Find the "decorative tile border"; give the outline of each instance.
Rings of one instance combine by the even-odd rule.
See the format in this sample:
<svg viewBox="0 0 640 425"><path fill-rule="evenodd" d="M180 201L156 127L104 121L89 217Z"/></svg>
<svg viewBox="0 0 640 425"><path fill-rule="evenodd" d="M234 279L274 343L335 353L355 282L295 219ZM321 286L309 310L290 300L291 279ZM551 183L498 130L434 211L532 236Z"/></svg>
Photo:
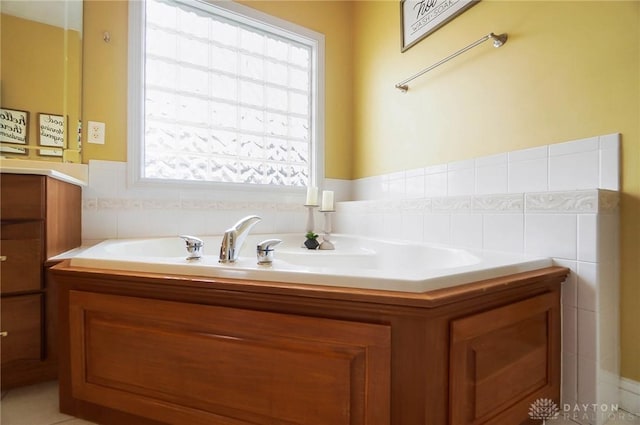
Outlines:
<svg viewBox="0 0 640 425"><path fill-rule="evenodd" d="M542 212L571 213L594 213L598 212L598 191L592 191L557 192L531 193L525 196L525 207L527 212Z"/></svg>
<svg viewBox="0 0 640 425"><path fill-rule="evenodd" d="M596 213L617 212L619 204L619 193L614 191L596 189L591 190L513 194L484 195L452 197L441 197L392 201L388 200L374 200L342 202L338 203L339 211L346 212L372 213L379 212L406 212L415 211L439 213L581 213Z"/></svg>
<svg viewBox="0 0 640 425"><path fill-rule="evenodd" d="M524 198L523 194L507 194L503 195L493 195L475 196L473 199L473 210L480 212L522 212L524 209Z"/></svg>
<svg viewBox="0 0 640 425"><path fill-rule="evenodd" d="M451 197L433 198L432 200L433 212L471 212L473 203L472 201L472 197L462 196L464 197Z"/></svg>
<svg viewBox="0 0 640 425"><path fill-rule="evenodd" d="M619 192L598 189L596 190L557 192L531 193L525 195L525 208L526 212L560 213L597 213L614 212L618 210L619 202Z"/></svg>

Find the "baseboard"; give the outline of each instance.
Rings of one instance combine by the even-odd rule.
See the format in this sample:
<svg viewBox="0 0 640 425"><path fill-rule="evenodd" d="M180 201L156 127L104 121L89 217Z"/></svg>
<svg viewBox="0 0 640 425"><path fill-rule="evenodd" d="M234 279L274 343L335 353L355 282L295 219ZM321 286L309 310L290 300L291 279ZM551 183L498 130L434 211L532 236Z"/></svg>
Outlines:
<svg viewBox="0 0 640 425"><path fill-rule="evenodd" d="M640 382L625 378L620 378L620 407L621 409L636 415L640 415Z"/></svg>

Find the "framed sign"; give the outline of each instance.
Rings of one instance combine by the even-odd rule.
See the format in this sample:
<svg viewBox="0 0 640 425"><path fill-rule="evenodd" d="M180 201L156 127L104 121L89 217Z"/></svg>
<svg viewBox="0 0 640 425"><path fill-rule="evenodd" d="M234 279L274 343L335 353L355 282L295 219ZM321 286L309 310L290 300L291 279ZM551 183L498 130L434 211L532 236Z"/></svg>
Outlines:
<svg viewBox="0 0 640 425"><path fill-rule="evenodd" d="M39 142L40 146L63 147L65 146L66 122L65 117L61 115L57 115L41 113L39 115Z"/></svg>
<svg viewBox="0 0 640 425"><path fill-rule="evenodd" d="M0 108L0 142L23 144L27 144L28 122L29 112L25 111Z"/></svg>
<svg viewBox="0 0 640 425"><path fill-rule="evenodd" d="M26 148L23 148L18 146L14 146L4 145L5 146L0 146L0 153L25 155L28 153L27 152Z"/></svg>
<svg viewBox="0 0 640 425"><path fill-rule="evenodd" d="M53 157L63 157L63 149L58 148L46 149L41 148L38 153L42 156Z"/></svg>
<svg viewBox="0 0 640 425"><path fill-rule="evenodd" d="M401 0L400 4L401 20L401 52L405 51L461 13L481 0Z"/></svg>

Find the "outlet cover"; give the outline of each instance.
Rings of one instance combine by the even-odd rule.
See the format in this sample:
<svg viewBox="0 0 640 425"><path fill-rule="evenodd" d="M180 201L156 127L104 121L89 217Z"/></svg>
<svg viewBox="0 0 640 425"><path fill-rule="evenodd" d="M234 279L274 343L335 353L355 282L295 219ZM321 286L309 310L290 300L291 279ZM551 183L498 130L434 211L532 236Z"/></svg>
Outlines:
<svg viewBox="0 0 640 425"><path fill-rule="evenodd" d="M87 130L87 135L88 143L101 144L105 144L105 133L106 127L105 123L101 122L88 121Z"/></svg>

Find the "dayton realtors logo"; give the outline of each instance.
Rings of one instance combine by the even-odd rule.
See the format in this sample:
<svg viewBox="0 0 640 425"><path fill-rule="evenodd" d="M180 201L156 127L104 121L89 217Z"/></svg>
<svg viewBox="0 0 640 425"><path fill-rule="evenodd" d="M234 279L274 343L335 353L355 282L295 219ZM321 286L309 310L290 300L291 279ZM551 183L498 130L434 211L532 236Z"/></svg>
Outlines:
<svg viewBox="0 0 640 425"><path fill-rule="evenodd" d="M619 410L618 404L563 404L561 409L553 400L545 398L541 398L536 400L530 405L528 414L531 419L538 420L542 420L543 425L547 424L547 421L553 422L560 417L565 420L571 420L580 422L587 421L590 423L595 423L600 419L605 421L609 420L626 421L634 421L635 416L629 413Z"/></svg>
<svg viewBox="0 0 640 425"><path fill-rule="evenodd" d="M538 399L532 403L529 409L529 418L534 419L542 420L543 425L546 424L546 420L554 419L558 418L560 411L558 407L554 401L550 399L542 398Z"/></svg>

